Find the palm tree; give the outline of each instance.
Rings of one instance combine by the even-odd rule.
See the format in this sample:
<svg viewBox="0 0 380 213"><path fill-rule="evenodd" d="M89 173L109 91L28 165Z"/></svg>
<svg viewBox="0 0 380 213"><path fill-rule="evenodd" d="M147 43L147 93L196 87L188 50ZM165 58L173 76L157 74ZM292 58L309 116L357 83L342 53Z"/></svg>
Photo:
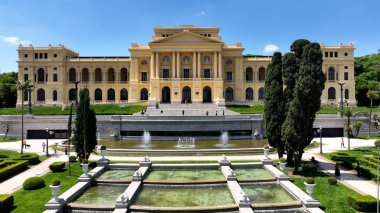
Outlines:
<svg viewBox="0 0 380 213"><path fill-rule="evenodd" d="M379 91L378 91L371 90L367 92L367 98L371 99L370 100L370 108L369 119L370 119L368 123L368 137L370 137L371 131L371 122L372 114L373 100L379 99Z"/></svg>
<svg viewBox="0 0 380 213"><path fill-rule="evenodd" d="M346 129L348 141L348 151L350 151L350 137L354 135L353 134L351 127L351 118L354 117L361 115L366 115L366 113L360 112L358 112L354 113L351 107L350 107L345 110L344 111L344 116L347 117L347 125Z"/></svg>
<svg viewBox="0 0 380 213"><path fill-rule="evenodd" d="M27 91L30 93L34 86L32 85L30 80L27 80L24 82L17 81L17 89L20 90L21 90L21 115L22 113L21 120L21 126L22 131L21 140L21 154L23 154L24 142L24 92ZM32 98L28 97L29 101Z"/></svg>

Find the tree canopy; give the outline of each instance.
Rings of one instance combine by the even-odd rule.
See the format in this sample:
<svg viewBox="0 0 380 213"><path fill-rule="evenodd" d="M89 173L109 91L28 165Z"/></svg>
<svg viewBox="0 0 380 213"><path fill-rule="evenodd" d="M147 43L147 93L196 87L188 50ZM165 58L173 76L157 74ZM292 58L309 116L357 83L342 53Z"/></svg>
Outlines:
<svg viewBox="0 0 380 213"><path fill-rule="evenodd" d="M356 97L358 106L370 106L370 99L366 96L367 92L371 90L373 91L375 90L380 91L380 53L375 54L367 55L360 57L355 57L355 71L356 93ZM373 100L373 105L380 105L380 100Z"/></svg>
<svg viewBox="0 0 380 213"><path fill-rule="evenodd" d="M16 106L17 96L17 83L16 85L17 79L17 72L9 72L5 73L0 73L0 107L14 107Z"/></svg>

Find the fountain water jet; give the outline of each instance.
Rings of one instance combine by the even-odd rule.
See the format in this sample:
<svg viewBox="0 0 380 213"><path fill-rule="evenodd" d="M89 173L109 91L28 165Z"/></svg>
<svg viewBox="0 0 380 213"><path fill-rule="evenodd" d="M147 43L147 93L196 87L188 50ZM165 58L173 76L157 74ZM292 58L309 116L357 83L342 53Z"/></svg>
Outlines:
<svg viewBox="0 0 380 213"><path fill-rule="evenodd" d="M144 130L143 136L142 140L143 138L144 145L149 146L151 145L151 136L149 131Z"/></svg>
<svg viewBox="0 0 380 213"><path fill-rule="evenodd" d="M195 138L193 137L182 137L184 138L179 138L177 143L177 147L184 148L191 148L195 147Z"/></svg>
<svg viewBox="0 0 380 213"><path fill-rule="evenodd" d="M228 132L229 131L222 131L220 137L220 141L221 141L223 145L227 146L228 144L228 139L229 141L228 137L229 139Z"/></svg>

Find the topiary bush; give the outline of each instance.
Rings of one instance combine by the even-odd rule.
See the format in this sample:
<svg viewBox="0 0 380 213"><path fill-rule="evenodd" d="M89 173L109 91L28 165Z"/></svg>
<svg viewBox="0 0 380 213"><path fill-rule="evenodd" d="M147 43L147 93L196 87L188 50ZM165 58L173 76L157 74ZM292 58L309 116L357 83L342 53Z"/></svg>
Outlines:
<svg viewBox="0 0 380 213"><path fill-rule="evenodd" d="M312 173L317 172L317 166L315 164L305 163L301 165L302 171L304 173Z"/></svg>
<svg viewBox="0 0 380 213"><path fill-rule="evenodd" d="M376 212L377 202L376 198L373 197L369 195L364 196L362 195L353 195L348 197L348 202L350 206L356 210L364 212Z"/></svg>
<svg viewBox="0 0 380 213"><path fill-rule="evenodd" d="M50 163L49 167L52 172L60 172L64 171L65 166L65 162L55 162L51 164Z"/></svg>
<svg viewBox="0 0 380 213"><path fill-rule="evenodd" d="M310 177L306 178L306 183L309 184L315 184L315 182L314 178Z"/></svg>
<svg viewBox="0 0 380 213"><path fill-rule="evenodd" d="M54 179L51 184L53 186L59 186L61 182L60 181L59 179Z"/></svg>
<svg viewBox="0 0 380 213"><path fill-rule="evenodd" d="M333 186L337 185L337 179L333 177L329 177L327 180L329 184L329 185L333 185Z"/></svg>
<svg viewBox="0 0 380 213"><path fill-rule="evenodd" d="M74 156L69 156L69 161L72 162L76 162L76 157Z"/></svg>
<svg viewBox="0 0 380 213"><path fill-rule="evenodd" d="M90 168L94 168L97 167L97 162L95 161L89 161L89 166Z"/></svg>
<svg viewBox="0 0 380 213"><path fill-rule="evenodd" d="M284 157L280 157L282 158L279 158L279 162L282 163L286 163L286 159Z"/></svg>
<svg viewBox="0 0 380 213"><path fill-rule="evenodd" d="M23 184L23 189L26 190L33 190L40 189L44 187L45 187L45 183L43 179L40 177L34 176L36 177L31 177L25 180Z"/></svg>
<svg viewBox="0 0 380 213"><path fill-rule="evenodd" d="M374 143L375 147L380 147L380 140L376 140Z"/></svg>
<svg viewBox="0 0 380 213"><path fill-rule="evenodd" d="M25 153L27 154L23 154L16 158L13 158L13 160L27 160L29 165L35 165L39 163L40 163L39 156L37 154L33 153Z"/></svg>
<svg viewBox="0 0 380 213"><path fill-rule="evenodd" d="M14 198L12 194L0 194L0 212L8 212L12 209L14 201Z"/></svg>
<svg viewBox="0 0 380 213"><path fill-rule="evenodd" d="M7 164L9 165L0 169L0 181L4 180L21 172L27 169L28 163L29 162L25 160L15 161L9 161L8 160L0 162L1 165Z"/></svg>
<svg viewBox="0 0 380 213"><path fill-rule="evenodd" d="M344 152L337 152L335 153L331 153L330 155L332 160L336 161L340 161L342 166L348 169L353 169L353 163L356 162L356 157Z"/></svg>

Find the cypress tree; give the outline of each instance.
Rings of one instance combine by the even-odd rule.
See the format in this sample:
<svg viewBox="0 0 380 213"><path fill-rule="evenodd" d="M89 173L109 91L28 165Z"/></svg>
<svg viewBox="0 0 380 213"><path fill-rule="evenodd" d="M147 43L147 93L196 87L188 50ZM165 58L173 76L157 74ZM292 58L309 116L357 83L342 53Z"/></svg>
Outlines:
<svg viewBox="0 0 380 213"><path fill-rule="evenodd" d="M301 56L300 67L294 90L294 97L289 106L289 110L287 114L286 119L283 125L283 135L287 145L291 146L294 156L294 172L297 173L301 163L302 155L306 146L309 145L314 136L313 125L316 113L319 109L321 104L321 95L324 88L325 78L322 69L322 52L318 43L311 43L304 46L303 52Z"/></svg>
<svg viewBox="0 0 380 213"><path fill-rule="evenodd" d="M88 91L84 90L80 90L80 99L77 110L77 115L75 120L74 141L76 151L78 154L79 158L84 159L88 159L89 155L94 149L97 144L96 135L96 116L94 111L90 105L90 100L89 96Z"/></svg>
<svg viewBox="0 0 380 213"><path fill-rule="evenodd" d="M284 145L281 139L281 126L284 121L283 98L283 92L282 69L282 54L279 52L275 52L272 58L272 63L268 67L266 74L264 92L264 114L266 134L270 145L277 148L278 156L282 157L284 153Z"/></svg>

